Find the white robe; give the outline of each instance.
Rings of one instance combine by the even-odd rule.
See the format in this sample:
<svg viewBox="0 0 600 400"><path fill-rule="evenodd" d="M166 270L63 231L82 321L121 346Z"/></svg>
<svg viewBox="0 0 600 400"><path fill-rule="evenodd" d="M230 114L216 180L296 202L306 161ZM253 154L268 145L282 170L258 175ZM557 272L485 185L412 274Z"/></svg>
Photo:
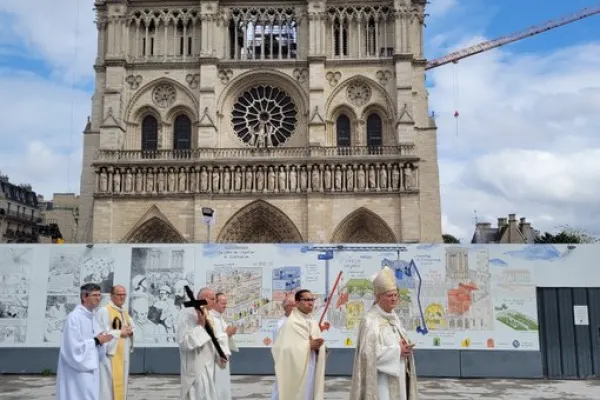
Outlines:
<svg viewBox="0 0 600 400"><path fill-rule="evenodd" d="M274 342L280 329L287 319L287 316L284 316L278 321L276 326L273 332L273 340ZM273 389L271 399L274 400L279 400L279 395L277 385L277 380L275 380L273 387Z"/></svg>
<svg viewBox="0 0 600 400"><path fill-rule="evenodd" d="M378 306L374 306L362 319L359 328L355 353L350 400L418 400L417 379L413 357L405 358L401 356L400 340L408 340L408 335L395 312L387 313Z"/></svg>
<svg viewBox="0 0 600 400"><path fill-rule="evenodd" d="M94 338L101 333L101 329L94 317L94 313L79 305L67 316L62 333L56 381L56 400L100 400L99 366L106 356L106 345L96 346Z"/></svg>
<svg viewBox="0 0 600 400"><path fill-rule="evenodd" d="M224 319L224 315L214 310L210 311L214 324L215 335L219 342L221 348L229 360L224 368L215 367L216 384L217 396L218 400L232 400L231 387L230 364L232 351L238 351L233 338L227 335L226 330L229 325Z"/></svg>
<svg viewBox="0 0 600 400"><path fill-rule="evenodd" d="M216 363L219 357L209 336L203 326L198 325L196 310L189 308L181 311L177 332L177 341L180 351L181 375L181 383L180 400L218 400L215 384L216 379L215 372L218 367Z"/></svg>
<svg viewBox="0 0 600 400"><path fill-rule="evenodd" d="M110 400L114 398L113 389L112 356L114 356L119 342L120 331L112 332L113 328L109 319L109 313L106 307L114 307L116 311L120 309L111 302L107 306L100 308L96 313L96 319L102 330L106 332L111 332L115 336L115 340L107 343L106 348L107 357L100 363L100 392L102 400ZM124 382L125 399L127 397L127 393L130 359L130 354L133 348L133 337L125 339L123 351L125 362L124 371L125 375ZM135 330L135 325L131 316L129 319L132 329ZM121 309L121 321L127 321Z"/></svg>

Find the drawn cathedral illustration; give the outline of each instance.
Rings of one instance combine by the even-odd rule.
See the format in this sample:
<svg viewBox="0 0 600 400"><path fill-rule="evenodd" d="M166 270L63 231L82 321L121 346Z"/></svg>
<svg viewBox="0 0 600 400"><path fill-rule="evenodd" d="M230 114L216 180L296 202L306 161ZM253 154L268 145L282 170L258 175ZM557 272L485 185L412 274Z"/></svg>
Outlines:
<svg viewBox="0 0 600 400"><path fill-rule="evenodd" d="M98 51L95 64L96 88L92 100L92 115L85 129L78 241L101 243L195 243L210 240L215 242L262 243L390 243L441 242L441 218L436 126L428 111L423 44L425 0L341 2L332 1L262 2L255 3L206 1L96 0ZM209 231L202 219L202 207L215 210L215 220Z"/></svg>

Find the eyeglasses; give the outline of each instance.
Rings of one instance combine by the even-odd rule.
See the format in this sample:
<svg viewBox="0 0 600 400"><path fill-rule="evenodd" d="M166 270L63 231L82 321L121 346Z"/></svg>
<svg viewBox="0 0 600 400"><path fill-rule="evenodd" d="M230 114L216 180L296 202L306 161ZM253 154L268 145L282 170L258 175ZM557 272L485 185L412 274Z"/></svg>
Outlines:
<svg viewBox="0 0 600 400"><path fill-rule="evenodd" d="M300 299L300 301L309 302L313 302L316 300L313 298L303 298L305 299Z"/></svg>

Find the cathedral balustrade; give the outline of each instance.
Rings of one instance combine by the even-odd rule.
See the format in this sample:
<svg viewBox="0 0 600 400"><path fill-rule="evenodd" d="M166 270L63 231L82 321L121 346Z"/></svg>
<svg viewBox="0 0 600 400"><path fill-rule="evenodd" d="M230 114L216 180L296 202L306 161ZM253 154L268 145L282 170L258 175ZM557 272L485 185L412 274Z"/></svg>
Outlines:
<svg viewBox="0 0 600 400"><path fill-rule="evenodd" d="M130 195L135 196L155 196L175 194L191 194L234 195L312 193L334 194L353 193L384 194L406 192L416 192L418 188L418 159L404 160L395 159L383 162L374 160L358 162L347 160L324 160L320 162L259 162L251 165L235 161L225 164L176 165L172 163L161 163L150 166L144 165L95 165L96 175L96 196Z"/></svg>
<svg viewBox="0 0 600 400"><path fill-rule="evenodd" d="M96 154L96 162L128 163L133 161L138 162L153 163L157 161L206 161L215 160L219 161L238 160L245 160L254 162L272 160L316 160L321 159L325 160L338 158L343 159L354 157L369 159L396 159L403 156L413 160L415 153L415 144L403 144L396 146L380 146L374 147L364 146L342 147L272 147L258 148L254 147L236 148L205 148L186 150L101 150Z"/></svg>

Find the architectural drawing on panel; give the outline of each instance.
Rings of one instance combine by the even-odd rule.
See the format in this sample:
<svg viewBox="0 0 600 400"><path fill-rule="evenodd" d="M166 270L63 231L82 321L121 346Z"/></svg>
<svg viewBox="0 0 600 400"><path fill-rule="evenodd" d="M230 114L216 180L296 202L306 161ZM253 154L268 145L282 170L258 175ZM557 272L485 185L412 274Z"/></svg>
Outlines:
<svg viewBox="0 0 600 400"><path fill-rule="evenodd" d="M493 306L491 294L491 275L489 269L489 255L487 249L474 249L474 256L475 268L471 269L469 265L469 248L449 247L446 250L445 264L446 282L450 288L447 293L447 312L448 328L455 331L470 330L485 331L494 330Z"/></svg>
<svg viewBox="0 0 600 400"><path fill-rule="evenodd" d="M288 296L296 292L296 290L300 289L301 281L301 266L285 266L287 267L274 268L272 274L273 274L272 281L272 301L283 301Z"/></svg>
<svg viewBox="0 0 600 400"><path fill-rule="evenodd" d="M267 306L270 301L266 296L262 296L262 267L256 267L241 268L232 267L219 266L207 272L207 286L212 288L217 292L222 292L226 294L228 298L228 304L226 314L227 319L234 322L238 327L238 334L246 334L253 333L260 329L262 324L261 317Z"/></svg>
<svg viewBox="0 0 600 400"><path fill-rule="evenodd" d="M7 345L25 343L27 323L30 279L32 271L34 248L24 247L0 247L0 344Z"/></svg>
<svg viewBox="0 0 600 400"><path fill-rule="evenodd" d="M95 246L91 247L69 246L57 246L51 248L49 276L48 279L48 294L70 294L79 295L80 288L83 284L90 283L95 283L100 285L102 293L109 293L113 285L115 260L112 247L103 247Z"/></svg>
<svg viewBox="0 0 600 400"><path fill-rule="evenodd" d="M60 343L60 339L63 327L68 314L81 302L79 295L48 295L46 299L45 325L45 329L43 337L44 342L53 343Z"/></svg>
<svg viewBox="0 0 600 400"><path fill-rule="evenodd" d="M185 249L176 247L159 247L155 248L135 247L132 249L131 268L130 311L139 332L137 343L152 345L175 343L178 317L186 298L184 289L186 285L193 288L194 276L194 266L192 262L186 265L185 260Z"/></svg>

